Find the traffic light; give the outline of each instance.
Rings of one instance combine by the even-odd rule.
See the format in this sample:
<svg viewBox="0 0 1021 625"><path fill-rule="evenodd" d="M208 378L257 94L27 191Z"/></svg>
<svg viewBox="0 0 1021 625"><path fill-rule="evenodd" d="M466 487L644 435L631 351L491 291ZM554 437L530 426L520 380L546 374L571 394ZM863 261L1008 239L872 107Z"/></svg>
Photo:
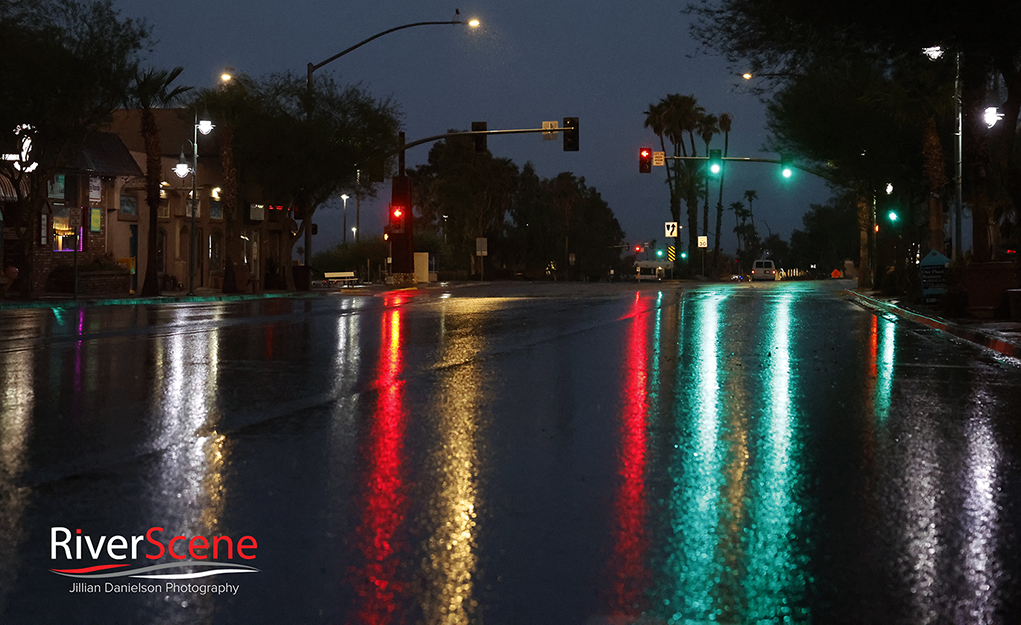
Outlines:
<svg viewBox="0 0 1021 625"><path fill-rule="evenodd" d="M664 254L664 252L662 249L658 249L656 252L656 254L658 258L662 258Z"/></svg>
<svg viewBox="0 0 1021 625"><path fill-rule="evenodd" d="M709 152L709 170L712 175L716 176L720 174L723 168L722 151L719 149L711 149Z"/></svg>
<svg viewBox="0 0 1021 625"><path fill-rule="evenodd" d="M292 209L292 217L297 221L304 221L304 210L301 204L295 203Z"/></svg>
<svg viewBox="0 0 1021 625"><path fill-rule="evenodd" d="M487 149L487 135L483 134L479 135L472 135L475 143L475 153L484 153ZM477 121L471 123L471 129L473 132L480 131L486 131L488 128L487 122L483 121Z"/></svg>
<svg viewBox="0 0 1021 625"><path fill-rule="evenodd" d="M405 223L407 218L408 208L402 204L397 204L391 203L390 206L389 227L391 233L403 233L405 229Z"/></svg>
<svg viewBox="0 0 1021 625"><path fill-rule="evenodd" d="M781 154L780 158L781 164L781 176L785 179L790 179L793 174L793 166L791 162L790 156L786 154Z"/></svg>
<svg viewBox="0 0 1021 625"><path fill-rule="evenodd" d="M887 216L890 222L893 223L897 222L899 220L899 216L897 212L893 210L890 210Z"/></svg>
<svg viewBox="0 0 1021 625"><path fill-rule="evenodd" d="M639 173L651 173L652 167L652 152L651 148L644 147L639 149Z"/></svg>
<svg viewBox="0 0 1021 625"><path fill-rule="evenodd" d="M563 151L579 151L579 118L575 117L563 117L564 124L563 139Z"/></svg>
<svg viewBox="0 0 1021 625"><path fill-rule="evenodd" d="M688 254L686 253L688 252L682 252L681 255L681 259L683 260L687 259Z"/></svg>

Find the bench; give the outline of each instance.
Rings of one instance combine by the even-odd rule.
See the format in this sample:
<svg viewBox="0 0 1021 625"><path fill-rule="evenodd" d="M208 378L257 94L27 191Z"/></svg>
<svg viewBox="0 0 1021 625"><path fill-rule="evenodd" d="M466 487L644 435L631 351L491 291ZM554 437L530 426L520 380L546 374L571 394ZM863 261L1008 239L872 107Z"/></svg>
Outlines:
<svg viewBox="0 0 1021 625"><path fill-rule="evenodd" d="M338 285L347 286L351 286L359 282L354 271L343 271L341 272L325 272L324 275L326 286L334 286Z"/></svg>

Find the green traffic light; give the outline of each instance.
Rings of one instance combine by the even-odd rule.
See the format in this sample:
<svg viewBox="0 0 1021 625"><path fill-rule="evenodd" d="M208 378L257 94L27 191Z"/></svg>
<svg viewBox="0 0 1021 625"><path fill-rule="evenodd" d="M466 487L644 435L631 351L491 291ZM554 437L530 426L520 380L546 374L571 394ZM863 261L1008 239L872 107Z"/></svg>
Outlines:
<svg viewBox="0 0 1021 625"><path fill-rule="evenodd" d="M709 152L709 171L714 175L719 175L722 170L722 151L718 149L711 149Z"/></svg>
<svg viewBox="0 0 1021 625"><path fill-rule="evenodd" d="M687 257L687 253L686 252L682 252L681 254L681 258L684 259L688 258Z"/></svg>
<svg viewBox="0 0 1021 625"><path fill-rule="evenodd" d="M664 250L657 250L656 254L657 254L658 257L662 257L664 252L662 251Z"/></svg>
<svg viewBox="0 0 1021 625"><path fill-rule="evenodd" d="M888 217L891 222L897 222L899 218L898 214L894 211L890 211L888 214Z"/></svg>
<svg viewBox="0 0 1021 625"><path fill-rule="evenodd" d="M792 169L789 167L784 167L782 170L782 175L784 178L788 178L788 179L792 177L793 173Z"/></svg>

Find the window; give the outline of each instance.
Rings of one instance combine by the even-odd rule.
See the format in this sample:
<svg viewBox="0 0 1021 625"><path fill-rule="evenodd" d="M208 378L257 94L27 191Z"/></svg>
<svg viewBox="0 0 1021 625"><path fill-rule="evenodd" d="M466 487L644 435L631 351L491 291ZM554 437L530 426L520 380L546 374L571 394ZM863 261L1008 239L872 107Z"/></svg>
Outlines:
<svg viewBox="0 0 1021 625"><path fill-rule="evenodd" d="M121 195L120 198L119 217L122 219L126 219L130 220L137 219L138 211L137 200L137 196Z"/></svg>
<svg viewBox="0 0 1021 625"><path fill-rule="evenodd" d="M165 199L161 199L158 210L158 218L169 219L170 215L170 211L169 202Z"/></svg>
<svg viewBox="0 0 1021 625"><path fill-rule="evenodd" d="M222 206L220 200L210 200L210 218L215 219L222 219Z"/></svg>
<svg viewBox="0 0 1021 625"><path fill-rule="evenodd" d="M223 238L220 231L215 230L210 234L209 249L210 271L219 271L223 269L223 261L222 254Z"/></svg>

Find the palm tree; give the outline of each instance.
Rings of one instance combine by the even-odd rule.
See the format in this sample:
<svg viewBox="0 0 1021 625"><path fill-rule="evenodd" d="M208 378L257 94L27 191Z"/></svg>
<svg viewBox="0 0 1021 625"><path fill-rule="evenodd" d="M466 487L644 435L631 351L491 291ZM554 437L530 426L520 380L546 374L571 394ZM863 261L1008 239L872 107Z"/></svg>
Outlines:
<svg viewBox="0 0 1021 625"><path fill-rule="evenodd" d="M705 143L706 149L706 153L708 156L710 142L714 136L720 132L719 119L717 116L710 114L702 114L697 121L697 129L700 136ZM708 175L705 180L705 199L703 213L703 236L707 236L708 232L709 208L708 202L709 198Z"/></svg>
<svg viewBox="0 0 1021 625"><path fill-rule="evenodd" d="M153 111L159 108L165 108L175 103L190 87L170 87L183 70L181 66L169 71L150 68L137 73L128 93L128 106L139 109L141 118L140 129L146 152L146 202L148 213L148 222L146 271L140 294L144 296L160 296L159 276L157 270L157 251L158 213L160 201L160 187L162 175L161 153L159 130Z"/></svg>
<svg viewBox="0 0 1021 625"><path fill-rule="evenodd" d="M720 246L722 225L722 218L724 209L722 197L726 167L720 174L719 193L717 207L717 213L715 234L714 241L714 258L718 258L720 250ZM723 154L725 158L728 155L729 145L729 135L732 125L732 116L728 113L722 113L719 119L719 126L724 135L724 149Z"/></svg>
<svg viewBox="0 0 1021 625"><path fill-rule="evenodd" d="M661 148L665 154L666 150L664 134L668 131L669 120L666 100L662 100L656 104L650 104L649 108L645 113L644 127L651 128L660 140ZM672 166L666 166L666 170L670 199L670 213L673 221L678 221L680 212L680 199L671 174Z"/></svg>
<svg viewBox="0 0 1021 625"><path fill-rule="evenodd" d="M685 134L690 142L690 156L696 156L694 137L698 118L704 114L704 109L698 105L694 97L675 94L669 94L658 103L650 106L646 114L646 127L650 127L661 138L661 147L666 151L664 137L673 144L673 157L689 156L689 151L685 141ZM697 178L694 168L679 160L674 160L668 167L667 174L671 197L671 213L674 220L680 222L680 205L683 197L688 209L689 251L693 254L696 243L697 227ZM680 265L680 254L676 262Z"/></svg>
<svg viewBox="0 0 1021 625"><path fill-rule="evenodd" d="M221 200L224 220L224 269L222 289L223 293L235 293L240 291L234 266L235 260L241 257L238 211L238 177L235 162L235 130L243 117L251 112L255 106L250 95L250 80L244 75L233 76L231 81L216 88L201 91L192 106L202 106L217 122L219 152L223 181ZM291 271L285 271L285 279L291 281Z"/></svg>
<svg viewBox="0 0 1021 625"><path fill-rule="evenodd" d="M689 154L684 142L686 133L690 144L690 156L697 156L694 134L697 128L698 120L704 113L703 107L699 106L694 96L683 96L676 94L669 94L663 101L666 109L665 116L667 123L664 130L674 145L674 156L688 156ZM694 256L697 242L697 193L698 183L697 168L675 159L673 180L676 187L677 198L683 197L687 208L689 239L689 254ZM678 222L679 220L679 198L678 200Z"/></svg>
<svg viewBox="0 0 1021 625"><path fill-rule="evenodd" d="M737 201L730 204L728 208L735 213L735 226L734 231L737 236L737 251L739 254L742 248L741 244L742 240L742 232L741 223L746 218L747 212L742 202Z"/></svg>
<svg viewBox="0 0 1021 625"><path fill-rule="evenodd" d="M752 190L746 190L742 196L748 201L749 208L748 209L749 215L753 229L754 227L753 200L758 199L756 191Z"/></svg>

